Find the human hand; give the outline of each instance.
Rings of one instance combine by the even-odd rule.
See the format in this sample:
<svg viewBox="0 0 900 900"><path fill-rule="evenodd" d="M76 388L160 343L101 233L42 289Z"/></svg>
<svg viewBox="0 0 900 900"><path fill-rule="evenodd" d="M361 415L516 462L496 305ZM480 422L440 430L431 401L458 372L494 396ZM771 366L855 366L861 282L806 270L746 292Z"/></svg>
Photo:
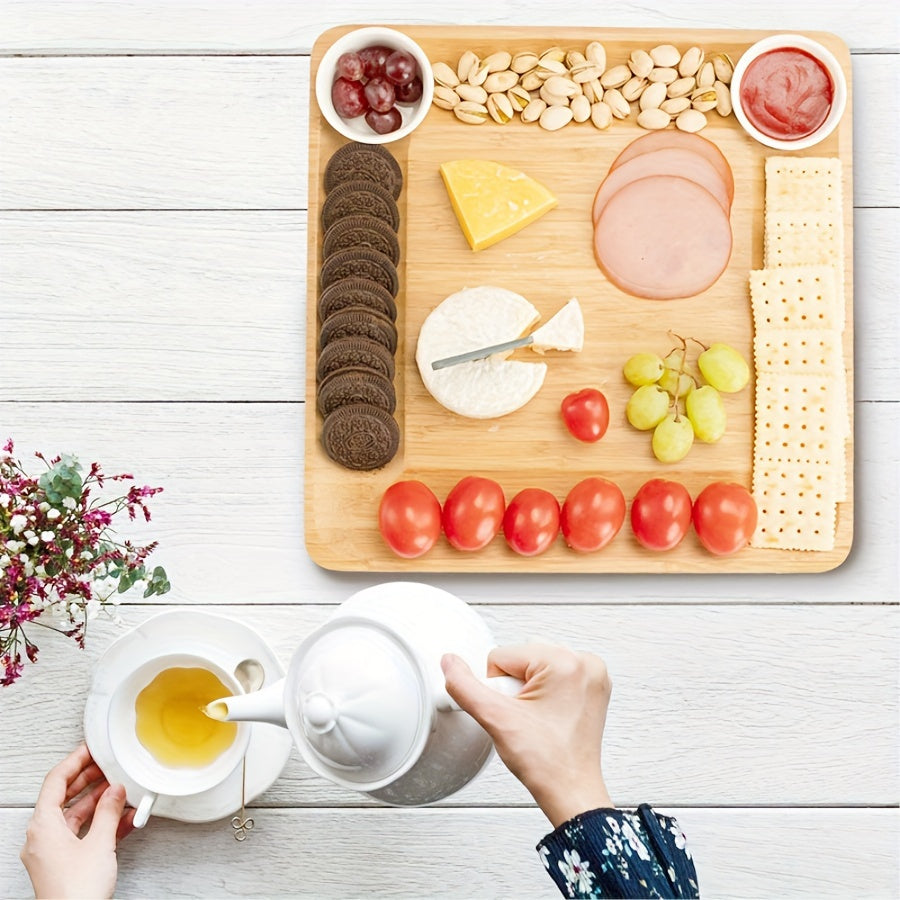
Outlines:
<svg viewBox="0 0 900 900"><path fill-rule="evenodd" d="M495 648L488 656L488 676L507 674L521 679L525 684L516 698L506 697L481 682L462 659L450 653L441 659L448 692L460 707L472 715L493 739L497 752L509 769L527 788L555 828L577 814L594 808L613 807L601 772L601 744L612 685L604 661L593 654L576 652L546 643Z"/></svg>
<svg viewBox="0 0 900 900"><path fill-rule="evenodd" d="M49 772L44 781L26 832L26 840L20 856L31 879L36 898L112 897L117 879L116 843L132 831L133 809L125 810L125 789L120 785L110 786L83 743ZM85 825L89 827L83 837L79 836Z"/></svg>

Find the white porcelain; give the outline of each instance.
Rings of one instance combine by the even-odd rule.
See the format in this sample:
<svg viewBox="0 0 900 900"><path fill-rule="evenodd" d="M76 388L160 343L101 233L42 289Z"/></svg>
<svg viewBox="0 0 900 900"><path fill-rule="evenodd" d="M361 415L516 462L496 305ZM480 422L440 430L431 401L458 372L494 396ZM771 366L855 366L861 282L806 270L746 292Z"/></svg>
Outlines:
<svg viewBox="0 0 900 900"><path fill-rule="evenodd" d="M396 141L407 136L423 121L431 106L433 95L433 75L429 59L420 46L404 34L394 29L371 26L352 31L338 38L325 52L318 66L315 86L317 103L328 123L338 132L349 139L370 144L384 144ZM416 59L423 84L423 95L417 103L410 105L397 105L402 121L401 127L396 131L382 135L373 131L362 116L347 120L337 114L331 100L331 88L337 77L336 68L338 59L344 52L357 51L371 45L380 45L407 51Z"/></svg>
<svg viewBox="0 0 900 900"><path fill-rule="evenodd" d="M204 659L228 685L235 680L229 675L242 660L249 657L259 660L264 667L267 683L277 682L283 675L283 668L266 643L253 629L230 618L193 610L175 610L153 616L115 641L97 662L84 713L85 739L93 757L109 781L124 784L129 804L156 816L190 822L210 822L231 816L241 808L241 766L237 765L211 787L188 794L154 794L127 771L115 752L109 723L117 691L145 665L161 658ZM247 729L246 758L246 798L248 802L270 787L283 770L291 752L292 740L282 728L252 723Z"/></svg>
<svg viewBox="0 0 900 900"><path fill-rule="evenodd" d="M770 35L753 44L743 53L735 66L730 87L733 111L740 124L749 135L764 145L778 150L795 151L805 150L819 143L835 130L844 112L847 100L847 88L845 76L838 61L830 51L818 42L802 35L790 34ZM770 51L785 48L795 48L806 51L824 65L831 79L833 87L833 102L828 115L820 127L807 137L794 140L785 140L771 137L760 131L750 122L741 104L740 89L743 76L750 64L761 55Z"/></svg>

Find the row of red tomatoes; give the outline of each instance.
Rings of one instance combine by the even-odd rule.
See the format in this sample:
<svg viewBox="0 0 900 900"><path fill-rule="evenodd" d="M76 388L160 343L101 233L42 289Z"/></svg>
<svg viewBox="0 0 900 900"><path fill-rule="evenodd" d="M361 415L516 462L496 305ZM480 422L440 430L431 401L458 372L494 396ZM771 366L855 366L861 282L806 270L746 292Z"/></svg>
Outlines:
<svg viewBox="0 0 900 900"><path fill-rule="evenodd" d="M593 552L604 548L622 528L626 512L626 500L619 486L603 477L588 477L571 488L561 508L556 496L541 488L527 488L517 493L507 505L501 486L492 479L467 475L452 488L442 507L434 493L422 482L413 480L396 482L385 491L379 507L379 530L394 554L411 559L430 551L443 531L452 547L466 552L481 550L502 530L509 548L524 556L536 556L549 548L561 530L567 545L577 552ZM714 555L729 555L746 546L757 524L757 509L751 494L741 484L712 482L692 501L688 490L680 483L657 478L644 483L632 500L630 520L635 539L650 551L666 551L679 545L692 524L702 545Z"/></svg>

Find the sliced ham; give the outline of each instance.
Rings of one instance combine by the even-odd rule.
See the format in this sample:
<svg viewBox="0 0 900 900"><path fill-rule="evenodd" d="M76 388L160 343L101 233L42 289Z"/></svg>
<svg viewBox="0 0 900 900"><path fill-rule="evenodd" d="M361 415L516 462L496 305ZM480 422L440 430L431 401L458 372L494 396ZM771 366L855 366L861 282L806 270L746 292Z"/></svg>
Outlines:
<svg viewBox="0 0 900 900"><path fill-rule="evenodd" d="M597 263L610 281L626 293L648 299L670 299L690 297L702 293L715 283L727 266L732 249L732 235L728 215L713 194L693 181L679 176L655 175L626 183L605 204L594 230L594 250Z"/></svg>
<svg viewBox="0 0 900 900"><path fill-rule="evenodd" d="M592 219L595 225L609 199L626 184L649 176L660 175L679 176L693 181L711 193L720 204L726 215L730 213L731 198L717 168L705 157L693 151L681 148L663 148L636 156L611 169L595 195L592 211Z"/></svg>

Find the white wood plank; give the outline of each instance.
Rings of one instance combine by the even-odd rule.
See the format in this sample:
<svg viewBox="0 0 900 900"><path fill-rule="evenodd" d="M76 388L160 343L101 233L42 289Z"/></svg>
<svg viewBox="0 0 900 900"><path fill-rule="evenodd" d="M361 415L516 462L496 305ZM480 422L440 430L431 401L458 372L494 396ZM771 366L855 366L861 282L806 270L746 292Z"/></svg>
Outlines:
<svg viewBox="0 0 900 900"><path fill-rule="evenodd" d="M245 208L305 208L307 201L307 145L310 61L305 57L228 57L0 58L0 208ZM900 117L894 55L856 55L853 61L855 110L855 203L859 206L898 206L898 164L892 141L884 139L885 125Z"/></svg>
<svg viewBox="0 0 900 900"><path fill-rule="evenodd" d="M84 461L99 460L110 471L132 471L142 482L166 487L156 499L154 521L137 535L162 541L157 556L173 578L172 603L339 602L377 575L328 573L311 562L304 549L302 525L303 404L73 403L0 403L0 436L13 435L21 453L75 451ZM723 562L723 574L664 578L640 575L545 577L536 576L444 575L432 579L473 601L612 603L667 600L696 601L894 602L900 597L897 510L900 506L900 403L856 403L855 540L848 562L828 574L783 577L763 575L730 576ZM414 559L407 571L416 572Z"/></svg>
<svg viewBox="0 0 900 900"><path fill-rule="evenodd" d="M576 25L597 23L596 6L586 0L575 0L549 5L538 0L501 0L487 6L478 0L459 0L451 7L423 4L417 0L391 0L374 9L368 0L343 0L339 7L319 7L290 0L258 0L251 5L235 0L223 0L211 6L204 2L172 0L97 0L74 3L63 0L3 0L0 51L21 53L205 51L232 52L306 52L324 29L343 23L388 23L448 24L471 22L486 24ZM700 0L678 10L659 0L652 3L616 2L604 4L602 22L605 27L740 28L764 28L785 30L828 30L839 34L854 49L896 49L900 43L896 18L881 4L847 5L836 0L818 3L802 0L786 5L770 0L754 2L751 13L744 5Z"/></svg>
<svg viewBox="0 0 900 900"><path fill-rule="evenodd" d="M144 831L130 836L120 847L117 897L174 896L186 897L271 896L335 898L352 897L475 897L560 898L533 848L547 830L546 821L538 810L471 811L443 810L268 811L256 815L256 828L244 845L236 846L227 823L191 825L153 820ZM897 858L898 823L895 810L708 810L665 808L659 810L677 817L688 838L703 898L859 898L892 900L898 895ZM30 810L0 810L0 892L11 900L33 896L18 854Z"/></svg>
<svg viewBox="0 0 900 900"><path fill-rule="evenodd" d="M697 606L689 609L660 605L599 607L561 605L478 607L499 643L545 640L599 653L606 659L615 684L604 749L605 776L614 801L625 806L650 801L666 805L884 805L900 800L900 776L896 764L900 718L896 688L900 623L896 608L883 606ZM53 633L35 632L43 655L15 687L0 690L0 718L7 734L20 736L0 746L0 804L31 803L46 771L82 738L81 717L94 662L123 630L100 618L93 623L86 653ZM256 628L286 666L300 641L325 621L333 608L322 606L213 606L208 611L231 616ZM376 805L357 793L341 790L314 776L295 751L282 776L254 805ZM496 759L485 774L445 802L451 806L526 805L531 797ZM126 624L133 626L166 606L159 603L124 609Z"/></svg>

